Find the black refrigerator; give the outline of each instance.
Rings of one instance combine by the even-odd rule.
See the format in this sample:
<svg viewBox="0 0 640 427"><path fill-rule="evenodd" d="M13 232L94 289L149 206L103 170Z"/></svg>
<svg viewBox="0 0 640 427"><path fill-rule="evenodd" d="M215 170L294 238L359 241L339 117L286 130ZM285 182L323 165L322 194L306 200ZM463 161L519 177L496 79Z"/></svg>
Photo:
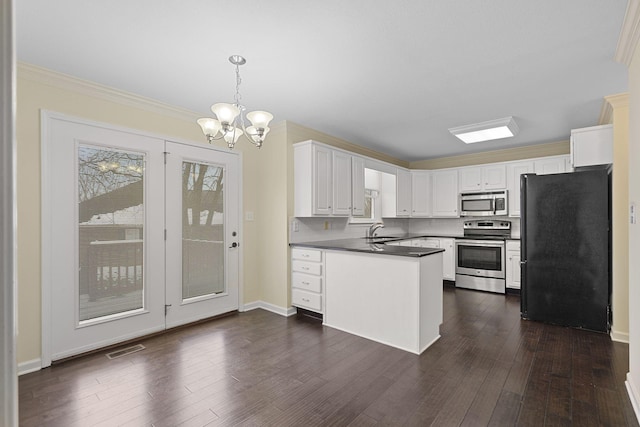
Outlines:
<svg viewBox="0 0 640 427"><path fill-rule="evenodd" d="M606 170L590 170L580 172L546 175L524 174L521 178L521 315L525 319L602 332L610 332L611 258L611 215L610 176Z"/></svg>

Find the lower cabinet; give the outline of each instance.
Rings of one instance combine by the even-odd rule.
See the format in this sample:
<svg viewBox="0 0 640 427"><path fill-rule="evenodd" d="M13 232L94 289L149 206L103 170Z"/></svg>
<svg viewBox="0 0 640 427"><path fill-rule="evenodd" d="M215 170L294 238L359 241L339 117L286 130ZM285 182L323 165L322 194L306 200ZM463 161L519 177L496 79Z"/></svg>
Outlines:
<svg viewBox="0 0 640 427"><path fill-rule="evenodd" d="M292 258L291 263L292 272L291 283L292 288L291 292L292 306L298 307L322 314L324 311L324 256L323 250L293 247L291 253Z"/></svg>
<svg viewBox="0 0 640 427"><path fill-rule="evenodd" d="M445 251L443 254L443 278L446 280L455 281L456 254L455 251L455 239L449 238L440 238L440 248L445 249Z"/></svg>
<svg viewBox="0 0 640 427"><path fill-rule="evenodd" d="M506 241L506 287L513 289L520 289L521 285L521 277L520 262L521 258L520 247L520 241Z"/></svg>
<svg viewBox="0 0 640 427"><path fill-rule="evenodd" d="M433 238L425 237L402 241L401 245L418 247L435 248L440 248L446 250L443 254L443 279L454 281L455 279L455 239L451 238Z"/></svg>

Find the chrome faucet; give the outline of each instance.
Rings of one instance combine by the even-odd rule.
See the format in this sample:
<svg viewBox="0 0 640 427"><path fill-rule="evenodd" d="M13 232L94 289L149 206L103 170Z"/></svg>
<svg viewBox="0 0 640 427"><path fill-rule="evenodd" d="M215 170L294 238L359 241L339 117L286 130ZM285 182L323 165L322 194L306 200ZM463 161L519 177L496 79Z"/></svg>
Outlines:
<svg viewBox="0 0 640 427"><path fill-rule="evenodd" d="M374 223L369 227L367 236L368 238L372 238L375 237L375 233L378 229L383 228L384 228L384 224L381 222L377 222L375 223Z"/></svg>

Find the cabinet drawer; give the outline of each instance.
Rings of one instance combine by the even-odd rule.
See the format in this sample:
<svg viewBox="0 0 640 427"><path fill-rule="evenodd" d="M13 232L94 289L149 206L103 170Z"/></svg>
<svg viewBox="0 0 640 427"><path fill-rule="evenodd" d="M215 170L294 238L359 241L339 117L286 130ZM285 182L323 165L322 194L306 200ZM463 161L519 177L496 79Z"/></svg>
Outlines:
<svg viewBox="0 0 640 427"><path fill-rule="evenodd" d="M317 275L322 275L322 264L316 263L297 260L292 260L292 270L295 272L300 272L308 274Z"/></svg>
<svg viewBox="0 0 640 427"><path fill-rule="evenodd" d="M322 311L322 298L320 294L317 294L298 289L292 289L292 305L310 309L315 310Z"/></svg>
<svg viewBox="0 0 640 427"><path fill-rule="evenodd" d="M321 262L322 260L322 251L318 250L310 249L296 248L292 248L292 259L306 260L310 261Z"/></svg>
<svg viewBox="0 0 640 427"><path fill-rule="evenodd" d="M312 276L307 274L297 273L292 273L292 287L306 290L320 293L322 289L322 277L318 276Z"/></svg>

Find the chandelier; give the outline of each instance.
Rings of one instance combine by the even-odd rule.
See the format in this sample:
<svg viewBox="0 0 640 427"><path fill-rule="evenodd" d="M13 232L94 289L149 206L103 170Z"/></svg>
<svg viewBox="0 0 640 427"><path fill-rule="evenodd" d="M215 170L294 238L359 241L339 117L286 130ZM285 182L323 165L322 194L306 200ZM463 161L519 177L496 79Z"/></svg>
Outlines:
<svg viewBox="0 0 640 427"><path fill-rule="evenodd" d="M239 89L241 82L239 67L246 63L246 59L239 55L233 55L229 57L229 61L236 66L236 91L233 104L225 103L216 103L211 106L211 110L215 115L216 119L212 118L201 118L196 121L201 127L209 143L215 140L224 139L227 143L229 148L233 149L239 137L244 134L251 143L260 148L269 130L269 122L273 119L273 115L265 111L253 111L246 114L246 118L252 125L245 127L244 112L247 108L240 104L241 97Z"/></svg>

